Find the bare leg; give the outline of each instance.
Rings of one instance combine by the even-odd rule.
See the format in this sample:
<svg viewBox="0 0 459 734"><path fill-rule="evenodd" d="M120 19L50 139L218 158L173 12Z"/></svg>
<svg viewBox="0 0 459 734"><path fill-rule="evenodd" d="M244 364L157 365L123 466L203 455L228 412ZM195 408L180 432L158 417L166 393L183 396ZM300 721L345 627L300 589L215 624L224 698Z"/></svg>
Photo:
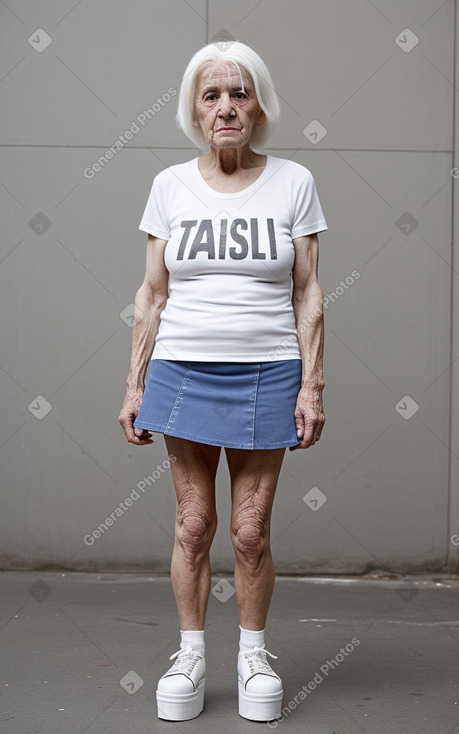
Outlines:
<svg viewBox="0 0 459 734"><path fill-rule="evenodd" d="M270 521L273 502L285 449L263 450L253 450L225 449L231 478L232 491L231 538L236 557L234 581L241 625L244 629L259 630L264 629L274 586L275 571L270 546Z"/></svg>
<svg viewBox="0 0 459 734"><path fill-rule="evenodd" d="M177 458L171 465L171 470L176 492L177 506L175 529L175 539L171 564L171 576L180 622L180 630L203 630L204 628L211 583L211 573L209 555L211 545L217 526L217 516L215 502L215 479L221 448L165 435L168 453Z"/></svg>

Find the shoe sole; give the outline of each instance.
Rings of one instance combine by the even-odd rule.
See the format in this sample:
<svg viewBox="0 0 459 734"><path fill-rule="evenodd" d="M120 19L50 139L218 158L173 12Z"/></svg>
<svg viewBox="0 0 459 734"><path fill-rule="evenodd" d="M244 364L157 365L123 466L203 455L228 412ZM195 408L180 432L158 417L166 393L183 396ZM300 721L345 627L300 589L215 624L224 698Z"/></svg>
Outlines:
<svg viewBox="0 0 459 734"><path fill-rule="evenodd" d="M238 693L239 715L244 718L255 721L270 721L279 718L281 711L283 691L270 694L251 694L246 691L243 684L242 679L238 679Z"/></svg>
<svg viewBox="0 0 459 734"><path fill-rule="evenodd" d="M204 701L205 679L202 679L198 684L197 690L189 694L166 694L156 690L157 710L158 718L166 720L177 721L182 721L191 719L197 717L203 709L204 705Z"/></svg>

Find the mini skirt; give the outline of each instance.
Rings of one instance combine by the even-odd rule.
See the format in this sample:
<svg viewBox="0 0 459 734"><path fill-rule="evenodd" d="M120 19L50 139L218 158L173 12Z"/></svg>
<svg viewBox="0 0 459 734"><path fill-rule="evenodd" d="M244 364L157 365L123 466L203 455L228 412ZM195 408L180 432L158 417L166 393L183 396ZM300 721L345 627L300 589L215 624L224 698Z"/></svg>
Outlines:
<svg viewBox="0 0 459 734"><path fill-rule="evenodd" d="M301 386L302 372L302 359L255 363L243 363L184 361L152 359L149 366L142 402L133 427L140 428L205 444L231 448L250 449L270 449L296 446L298 442L294 416L297 397Z"/></svg>

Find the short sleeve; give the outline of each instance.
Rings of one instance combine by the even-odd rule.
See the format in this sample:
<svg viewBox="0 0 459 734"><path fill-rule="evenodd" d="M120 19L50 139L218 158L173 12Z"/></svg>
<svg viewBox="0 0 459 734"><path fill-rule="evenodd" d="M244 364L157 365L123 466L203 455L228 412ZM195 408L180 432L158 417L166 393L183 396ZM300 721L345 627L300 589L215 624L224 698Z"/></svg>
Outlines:
<svg viewBox="0 0 459 734"><path fill-rule="evenodd" d="M166 199L164 189L164 178L160 174L155 177L139 227L139 229L152 235L165 240L169 240L170 236L170 230L165 203Z"/></svg>
<svg viewBox="0 0 459 734"><path fill-rule="evenodd" d="M314 179L311 173L306 169L306 174L299 183L297 187L296 196L294 196L294 205L291 232L292 239L298 237L305 236L327 230L328 228L320 203Z"/></svg>

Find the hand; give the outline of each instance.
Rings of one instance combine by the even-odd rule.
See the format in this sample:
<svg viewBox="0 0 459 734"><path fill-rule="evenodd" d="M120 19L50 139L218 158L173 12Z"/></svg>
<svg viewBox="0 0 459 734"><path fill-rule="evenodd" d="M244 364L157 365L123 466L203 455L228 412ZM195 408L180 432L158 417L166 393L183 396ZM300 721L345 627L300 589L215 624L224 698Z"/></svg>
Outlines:
<svg viewBox="0 0 459 734"><path fill-rule="evenodd" d="M297 402L294 414L299 444L289 450L293 450L307 448L315 444L320 438L325 421L322 402L322 389L310 386L303 386L298 395Z"/></svg>
<svg viewBox="0 0 459 734"><path fill-rule="evenodd" d="M153 443L151 432L140 428L134 428L134 422L138 414L143 394L143 390L133 390L128 388L126 395L118 420L123 429L128 442L138 445L147 445Z"/></svg>

